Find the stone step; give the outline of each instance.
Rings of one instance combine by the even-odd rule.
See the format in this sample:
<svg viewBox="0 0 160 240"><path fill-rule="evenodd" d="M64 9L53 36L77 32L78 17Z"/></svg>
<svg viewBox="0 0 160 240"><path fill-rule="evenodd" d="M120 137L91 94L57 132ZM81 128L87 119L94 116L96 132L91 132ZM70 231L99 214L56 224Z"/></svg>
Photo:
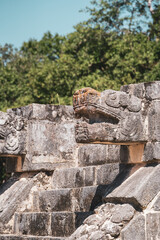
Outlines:
<svg viewBox="0 0 160 240"><path fill-rule="evenodd" d="M0 234L0 240L64 240L67 238L60 237L60 238L48 236L37 236L39 237L36 236L27 235L29 236L20 235L6 234L1 235L3 234Z"/></svg>
<svg viewBox="0 0 160 240"><path fill-rule="evenodd" d="M0 190L0 220L1 224L6 224L11 218L17 210L22 201L29 197L28 196L31 189L35 184L36 177L38 174L37 175L33 177L27 176L29 177L21 177L20 173L16 175L18 176L14 176L12 177L5 183L2 186Z"/></svg>
<svg viewBox="0 0 160 240"><path fill-rule="evenodd" d="M75 230L75 229L81 225L85 218L92 214L92 212L81 213L77 212L76 213L70 212L54 212L50 213L15 213L14 232L14 234L19 235L27 235L42 236L63 237L67 237L71 235Z"/></svg>
<svg viewBox="0 0 160 240"><path fill-rule="evenodd" d="M112 145L94 144L84 144L81 146L79 146L78 153L78 166L87 166L100 165L108 163L116 163L120 162L120 145Z"/></svg>
<svg viewBox="0 0 160 240"><path fill-rule="evenodd" d="M108 164L99 165L95 166L81 167L77 167L61 169L56 169L53 174L52 179L52 187L53 189L66 188L75 188L89 186L103 185L110 184L116 177L119 173L119 163L111 163L113 164L108 163Z"/></svg>
<svg viewBox="0 0 160 240"><path fill-rule="evenodd" d="M132 204L135 208L145 209L147 206L159 192L160 190L160 177L159 179L160 171L160 164L151 164L140 168L129 177L121 183L122 184L117 187L115 189L113 185L113 190L109 189L110 193L106 192L106 194L103 200L106 202L113 202L118 203L116 202L124 203L128 203Z"/></svg>
<svg viewBox="0 0 160 240"><path fill-rule="evenodd" d="M39 192L35 192L33 200L34 202L33 206L37 206L37 208L33 210L35 211L46 212L63 211L80 212L84 212L93 211L96 206L102 202L102 198L104 194L106 188L106 184L101 186L97 186L87 187L68 189L69 188L63 189L51 190L47 190Z"/></svg>

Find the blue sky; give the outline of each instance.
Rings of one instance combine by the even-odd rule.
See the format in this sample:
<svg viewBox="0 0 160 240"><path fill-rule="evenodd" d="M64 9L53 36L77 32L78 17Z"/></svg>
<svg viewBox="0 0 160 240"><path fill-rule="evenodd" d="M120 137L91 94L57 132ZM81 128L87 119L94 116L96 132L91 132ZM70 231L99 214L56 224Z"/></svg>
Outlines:
<svg viewBox="0 0 160 240"><path fill-rule="evenodd" d="M87 6L91 6L90 0L0 0L0 45L4 45L6 43L11 43L15 47L19 48L24 41L28 41L30 38L41 39L41 38L45 32L49 31L53 34L58 33L64 35L73 31L73 26L80 22L88 19L89 15L83 12L83 13L79 12L80 9L83 9Z"/></svg>

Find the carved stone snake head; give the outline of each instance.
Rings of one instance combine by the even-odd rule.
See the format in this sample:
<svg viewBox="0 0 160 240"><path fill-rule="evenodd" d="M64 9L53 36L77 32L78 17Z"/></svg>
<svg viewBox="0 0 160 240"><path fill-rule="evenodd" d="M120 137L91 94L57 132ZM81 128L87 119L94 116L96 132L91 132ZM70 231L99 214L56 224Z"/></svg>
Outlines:
<svg viewBox="0 0 160 240"><path fill-rule="evenodd" d="M95 90L91 88L84 88L75 92L73 96L73 105L76 117L80 119L77 123L76 128L76 138L77 142L100 142L104 143L111 142L121 143L134 142L141 142L146 141L146 133L144 127L143 127L146 117L144 113L142 105L143 105L142 99L135 96L122 91L106 90L100 93Z"/></svg>

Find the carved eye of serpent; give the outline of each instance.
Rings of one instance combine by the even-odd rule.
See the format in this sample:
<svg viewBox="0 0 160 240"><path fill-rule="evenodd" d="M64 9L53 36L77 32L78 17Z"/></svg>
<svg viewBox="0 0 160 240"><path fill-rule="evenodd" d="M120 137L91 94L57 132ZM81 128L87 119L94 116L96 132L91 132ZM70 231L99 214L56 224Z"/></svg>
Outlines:
<svg viewBox="0 0 160 240"><path fill-rule="evenodd" d="M117 97L115 93L113 93L109 95L110 99L112 100L116 100Z"/></svg>
<svg viewBox="0 0 160 240"><path fill-rule="evenodd" d="M11 134L10 132L6 138L6 143L5 148L10 151L16 151L14 150L18 149L18 137L16 133L11 132Z"/></svg>

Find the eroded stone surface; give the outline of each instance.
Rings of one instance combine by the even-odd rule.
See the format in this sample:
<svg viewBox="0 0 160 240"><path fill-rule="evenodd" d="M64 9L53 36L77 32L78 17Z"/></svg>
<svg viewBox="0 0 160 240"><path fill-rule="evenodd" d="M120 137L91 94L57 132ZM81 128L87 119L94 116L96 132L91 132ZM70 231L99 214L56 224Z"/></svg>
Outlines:
<svg viewBox="0 0 160 240"><path fill-rule="evenodd" d="M148 207L147 206L158 193L160 190L160 180L159 176L160 172L160 165L158 164L157 166L153 165L154 166L149 166L143 167L138 170L118 187L113 190L110 194L106 195L105 200L106 201L110 201L112 202L118 200L116 201L122 202L124 203L129 202L138 207L144 208Z"/></svg>
<svg viewBox="0 0 160 240"><path fill-rule="evenodd" d="M51 216L51 235L57 237L66 237L71 235L75 230L75 217L73 213L52 213Z"/></svg>
<svg viewBox="0 0 160 240"><path fill-rule="evenodd" d="M142 143L141 149L137 144L137 150L135 146L130 146L123 149L128 150L124 152L125 162L136 163L144 161L160 160L160 149L159 145L160 139L160 131L159 133L160 125L160 104L159 89L160 85L158 81L157 82L137 84L132 84L121 88L121 91L105 90L101 94L90 88L85 88L77 91L73 97L73 104L75 113L79 120L76 126L76 138L77 142L88 143L113 143L129 145ZM94 161L86 156L85 150L80 150L83 152L79 155L84 157L88 161ZM99 158L103 159L104 154L103 151ZM137 157L132 153L137 152Z"/></svg>
<svg viewBox="0 0 160 240"><path fill-rule="evenodd" d="M145 240L145 219L143 215L141 214L137 216L135 216L135 218L122 230L121 235L122 240L134 240L132 239L141 240Z"/></svg>
<svg viewBox="0 0 160 240"><path fill-rule="evenodd" d="M155 239L160 239L160 213L148 213L146 216L146 240L154 239L157 240Z"/></svg>
<svg viewBox="0 0 160 240"><path fill-rule="evenodd" d="M98 237L102 237L99 239L117 239L118 236L120 236L120 232L124 225L130 221L134 215L135 211L133 207L131 205L127 204L114 204L108 203L102 205L96 209L95 208L95 213L84 220L83 225L78 228L69 239L71 240L74 239L79 239L84 236L86 236L88 240L89 239L94 239L94 235L98 240Z"/></svg>
<svg viewBox="0 0 160 240"><path fill-rule="evenodd" d="M15 219L14 232L18 234L25 235L32 235L43 236L47 236L51 234L50 229L50 215L46 213L26 213L18 214L19 213L15 214Z"/></svg>
<svg viewBox="0 0 160 240"><path fill-rule="evenodd" d="M112 145L107 145L93 144L89 144L91 145L86 145L80 146L79 150L78 151L78 160L79 166L87 166L98 165L108 163L112 163L119 162L120 158L120 146Z"/></svg>
<svg viewBox="0 0 160 240"><path fill-rule="evenodd" d="M115 163L111 164L105 164L98 166L78 167L74 168L58 169L54 171L52 180L54 189L55 188L74 188L86 186L100 185L104 185L109 184L115 179L119 172L119 165L118 163Z"/></svg>
<svg viewBox="0 0 160 240"><path fill-rule="evenodd" d="M75 114L79 117L81 116L87 118L88 121L79 122L76 127L76 140L79 142L126 142L147 141L146 130L143 126L143 122L145 121L145 117L142 113L142 100L132 95L119 91L106 90L101 93L95 92L91 89L80 89L82 90L77 91L73 97L74 107Z"/></svg>
<svg viewBox="0 0 160 240"><path fill-rule="evenodd" d="M160 220L159 213L160 205L159 195L160 189L159 174L160 168L158 164L149 164L145 166L146 162L154 161L159 162L160 156L160 82L125 85L120 91L106 90L100 93L90 88L82 89L76 92L74 96L74 108L77 121L75 118L72 107L34 104L25 107L9 110L5 113L0 112L0 153L6 160L7 172L37 171L28 176L28 172L20 178L1 190L0 201L0 232L7 233L12 233L12 227L14 223L15 235L1 235L0 239L6 240L17 239L61 239L69 237L76 228L79 227L69 239L87 240L106 239L128 240L159 239L160 235L159 224ZM133 164L138 163L140 166L144 162L143 167L136 166L127 171L125 164L129 163ZM126 146L99 145L95 143L112 144L123 144ZM94 143L89 145L81 145L77 143ZM119 174L121 169L126 170L123 174ZM36 174L41 170L48 172ZM102 200L108 202L102 205ZM124 165L119 164L120 160ZM19 212L14 216L15 211ZM51 178L52 173L52 185Z"/></svg>
<svg viewBox="0 0 160 240"><path fill-rule="evenodd" d="M39 174L24 174L15 175L3 185L1 186L0 193L0 231L1 233L10 232L12 228L13 222L13 216L16 211L31 211L32 209L32 192L41 189L48 188L50 184L48 178L45 174L41 173L37 173ZM45 187L42 186L45 185Z"/></svg>

